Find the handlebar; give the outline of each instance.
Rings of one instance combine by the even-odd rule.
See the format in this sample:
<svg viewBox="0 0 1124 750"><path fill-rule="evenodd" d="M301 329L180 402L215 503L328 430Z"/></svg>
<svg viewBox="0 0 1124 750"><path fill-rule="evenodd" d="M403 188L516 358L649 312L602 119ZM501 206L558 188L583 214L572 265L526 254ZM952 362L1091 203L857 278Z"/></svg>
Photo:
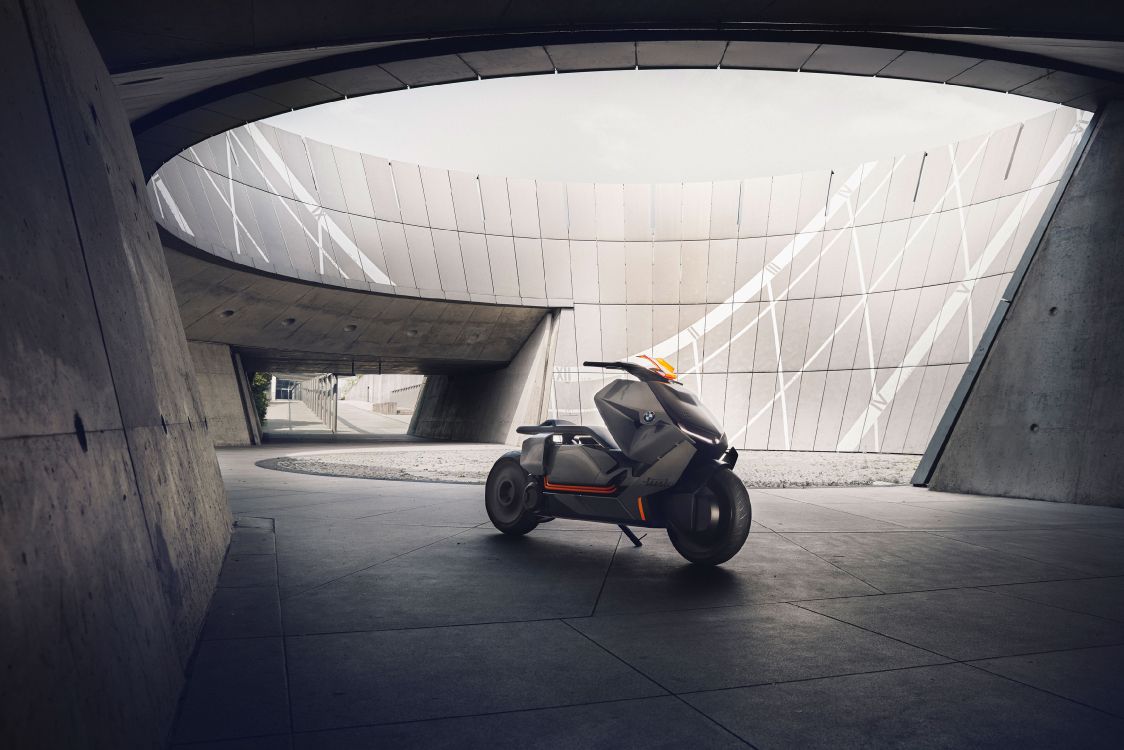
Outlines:
<svg viewBox="0 0 1124 750"><path fill-rule="evenodd" d="M581 364L587 367L598 367L606 369L612 369L624 371L642 381L670 383L679 383L674 380L669 380L656 372L639 364L631 362L619 362L586 361Z"/></svg>

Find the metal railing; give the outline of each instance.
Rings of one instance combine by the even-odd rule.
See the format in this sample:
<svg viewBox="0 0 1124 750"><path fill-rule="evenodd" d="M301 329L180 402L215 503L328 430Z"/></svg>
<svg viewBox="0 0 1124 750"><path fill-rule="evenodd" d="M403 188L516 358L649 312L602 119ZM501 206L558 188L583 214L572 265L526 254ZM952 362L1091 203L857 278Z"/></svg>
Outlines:
<svg viewBox="0 0 1124 750"><path fill-rule="evenodd" d="M302 402L329 428L332 433L337 432L338 414L338 378L333 374L325 374L297 382L293 390L293 398Z"/></svg>

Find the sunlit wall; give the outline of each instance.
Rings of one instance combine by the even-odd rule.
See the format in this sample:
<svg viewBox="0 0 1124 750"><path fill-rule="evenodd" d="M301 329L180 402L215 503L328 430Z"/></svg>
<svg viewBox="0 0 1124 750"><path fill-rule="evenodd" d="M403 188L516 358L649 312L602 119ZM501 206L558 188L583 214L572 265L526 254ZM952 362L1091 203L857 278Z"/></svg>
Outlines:
<svg viewBox="0 0 1124 750"><path fill-rule="evenodd" d="M972 139L878 161L789 175L722 182L643 185L561 183L476 175L402 163L326 145L262 124L249 125L205 141L165 165L148 184L153 211L168 230L205 251L275 273L388 294L562 308L555 362L551 415L579 422L598 422L592 399L606 377L580 362L655 353L672 361L725 424L734 446L755 449L921 453L959 379L1087 124L1088 114L1061 107L1053 113Z"/></svg>

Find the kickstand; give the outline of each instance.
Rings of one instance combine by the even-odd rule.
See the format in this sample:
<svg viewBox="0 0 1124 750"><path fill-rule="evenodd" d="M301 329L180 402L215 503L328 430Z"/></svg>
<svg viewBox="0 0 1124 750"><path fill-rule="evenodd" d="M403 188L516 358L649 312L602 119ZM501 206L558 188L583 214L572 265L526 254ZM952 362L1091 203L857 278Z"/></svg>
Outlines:
<svg viewBox="0 0 1124 750"><path fill-rule="evenodd" d="M637 537L633 531L630 528L623 524L618 524L620 529L629 540L633 543L635 547L642 547L641 537Z"/></svg>

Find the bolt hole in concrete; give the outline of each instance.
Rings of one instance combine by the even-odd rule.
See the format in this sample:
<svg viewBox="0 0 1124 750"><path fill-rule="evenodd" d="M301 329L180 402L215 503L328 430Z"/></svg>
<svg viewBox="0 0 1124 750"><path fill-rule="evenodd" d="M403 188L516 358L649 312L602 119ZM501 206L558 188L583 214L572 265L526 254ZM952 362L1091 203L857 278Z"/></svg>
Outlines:
<svg viewBox="0 0 1124 750"><path fill-rule="evenodd" d="M1034 433L1038 431L1040 426L1036 423L1032 423L1029 428L1032 433Z"/></svg>
<svg viewBox="0 0 1124 750"><path fill-rule="evenodd" d="M221 318L222 317L227 318L232 316L235 314L233 310L225 310L220 313Z"/></svg>
<svg viewBox="0 0 1124 750"><path fill-rule="evenodd" d="M354 332L357 328L357 326L353 324L350 324L345 326L343 330L346 332Z"/></svg>
<svg viewBox="0 0 1124 750"><path fill-rule="evenodd" d="M283 326L287 327L291 326L295 324L295 318L287 318L282 321Z"/></svg>
<svg viewBox="0 0 1124 750"><path fill-rule="evenodd" d="M1050 316L1054 316L1058 313L1058 309L1055 305L1048 310Z"/></svg>
<svg viewBox="0 0 1124 750"><path fill-rule="evenodd" d="M83 452L88 452L88 445L86 433L83 421L77 411L74 416L74 426L77 439Z"/></svg>

